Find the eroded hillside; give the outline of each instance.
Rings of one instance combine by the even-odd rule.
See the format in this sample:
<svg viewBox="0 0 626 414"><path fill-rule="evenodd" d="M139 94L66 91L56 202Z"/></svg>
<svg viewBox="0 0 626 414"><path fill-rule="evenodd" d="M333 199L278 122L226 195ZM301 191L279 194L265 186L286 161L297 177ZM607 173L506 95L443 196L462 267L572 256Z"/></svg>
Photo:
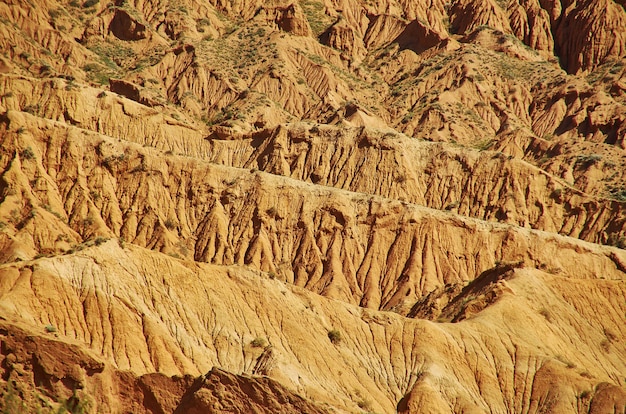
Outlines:
<svg viewBox="0 0 626 414"><path fill-rule="evenodd" d="M328 403L341 410L394 411L397 405L403 412L446 411L453 400L458 410L537 411L551 407L554 411L605 412L608 406L622 407L626 394L616 383L623 380L624 350L618 339L625 335L623 322L625 285L623 280L577 280L532 269L508 267L486 275L469 284L455 300L457 308L446 307L439 322L405 318L394 313L373 311L322 297L249 268L188 263L128 245L123 249L114 240L69 255L6 266L2 269L4 313L19 309L20 320L39 327L39 335L57 336L89 348L100 357L73 357L72 365L55 368L43 357L34 358L44 367L47 389L70 398L74 382L81 381L82 390L95 392L89 400L93 407L127 408L116 396L121 390L101 390L106 381L123 384L103 361L142 378L154 372L170 375L200 375L216 365L236 373L267 375L315 402ZM5 370L5 376L16 378L21 370L37 372L29 358L18 359L19 350L9 347L5 357L14 360ZM57 332L45 334L45 327L53 326Z"/></svg>
<svg viewBox="0 0 626 414"><path fill-rule="evenodd" d="M626 301L626 176L626 9L612 0L373 2L346 1L256 2L169 0L12 1L0 3L0 305L4 410L92 412L458 412L626 412Z"/></svg>

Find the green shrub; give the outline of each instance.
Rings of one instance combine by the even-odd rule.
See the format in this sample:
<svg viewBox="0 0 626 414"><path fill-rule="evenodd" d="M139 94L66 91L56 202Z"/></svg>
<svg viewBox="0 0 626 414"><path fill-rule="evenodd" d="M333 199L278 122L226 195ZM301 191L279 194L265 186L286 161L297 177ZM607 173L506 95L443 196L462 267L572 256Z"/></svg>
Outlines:
<svg viewBox="0 0 626 414"><path fill-rule="evenodd" d="M99 246L106 242L108 239L104 237L100 236L98 236L94 241L95 245L98 246Z"/></svg>
<svg viewBox="0 0 626 414"><path fill-rule="evenodd" d="M610 234L605 244L616 247L623 249L626 249L626 236L622 234L617 234L613 233L611 234Z"/></svg>
<svg viewBox="0 0 626 414"><path fill-rule="evenodd" d="M340 343L342 340L342 336L340 331L335 329L328 332L328 337L331 342L332 343L336 345Z"/></svg>
<svg viewBox="0 0 626 414"><path fill-rule="evenodd" d="M69 399L61 401L61 404L57 411L56 410L57 414L63 414L67 413L76 414L85 414L91 412L91 402L88 396L79 397L75 389L73 395Z"/></svg>
<svg viewBox="0 0 626 414"><path fill-rule="evenodd" d="M598 154L585 154L583 155L578 155L576 158L576 162L577 164L581 164L586 168L598 162L602 159L602 156Z"/></svg>
<svg viewBox="0 0 626 414"><path fill-rule="evenodd" d="M38 104L34 104L36 105L26 105L23 109L23 111L34 115L35 114L39 111L40 108Z"/></svg>
<svg viewBox="0 0 626 414"><path fill-rule="evenodd" d="M172 219L168 218L169 219L165 220L164 224L168 230L173 230L177 227L177 223Z"/></svg>
<svg viewBox="0 0 626 414"><path fill-rule="evenodd" d="M22 150L21 154L20 154L23 159L27 160L31 160L35 158L35 155L31 147L30 146Z"/></svg>
<svg viewBox="0 0 626 414"><path fill-rule="evenodd" d="M250 343L252 347L257 348L265 348L266 344L267 346L267 342L264 338L258 337L253 340Z"/></svg>
<svg viewBox="0 0 626 414"><path fill-rule="evenodd" d="M495 143L495 141L491 139L486 139L476 144L475 147L477 150L482 151L489 150Z"/></svg>
<svg viewBox="0 0 626 414"><path fill-rule="evenodd" d="M2 400L2 413L11 414L16 414L28 412L24 402L20 396L20 393L15 389L12 381L8 381L7 386L7 390L3 393Z"/></svg>
<svg viewBox="0 0 626 414"><path fill-rule="evenodd" d="M626 187L622 186L614 186L608 188L608 197L618 201L622 202L626 201Z"/></svg>

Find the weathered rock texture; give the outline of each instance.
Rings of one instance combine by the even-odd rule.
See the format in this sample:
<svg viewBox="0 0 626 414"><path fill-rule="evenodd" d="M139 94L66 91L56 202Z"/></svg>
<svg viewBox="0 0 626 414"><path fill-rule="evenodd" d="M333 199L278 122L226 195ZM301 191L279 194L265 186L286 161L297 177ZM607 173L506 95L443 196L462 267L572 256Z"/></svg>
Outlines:
<svg viewBox="0 0 626 414"><path fill-rule="evenodd" d="M27 365L31 362L15 346L7 345L5 360L13 361L6 370L15 377L21 369L46 372L51 389L68 398L77 380L93 405L114 407L115 392L128 388L103 362L142 378L136 386L146 392L144 384L152 377L167 383L166 377L145 376L156 371L167 376L200 375L216 365L233 372L267 374L312 401L326 402L349 411L366 404L374 411L391 412L397 407L414 413L441 409L456 401L464 409L526 412L551 406L558 411L586 410L605 398L622 407L625 390L614 384L623 381L625 351L619 341L624 335L623 314L626 285L623 280L576 279L525 268L504 267L486 273L464 289L443 311L439 323L405 318L394 313L373 311L324 298L245 267L208 265L181 261L130 245L122 249L114 239L74 254L5 266L2 270L2 313L39 329L39 336L56 336L60 343L34 339L40 367ZM251 386L271 395L265 405L288 397L269 380L236 380L222 374L203 379L202 390L178 400L179 396L192 387L190 379L172 378L177 387L165 387L173 396L157 395L155 400L172 400L179 404L203 404L229 394L243 395ZM101 396L95 392L105 379L116 386ZM7 343L20 343L13 328L6 327ZM62 345L66 341L91 349L81 352L76 345ZM291 396L292 405L305 404L301 399ZM102 363L83 354L99 354ZM68 360L59 366L51 356ZM53 326L57 332L46 333L46 326ZM129 396L124 405L136 399Z"/></svg>
<svg viewBox="0 0 626 414"><path fill-rule="evenodd" d="M417 2L184 0L72 1L9 1L0 4L0 383L3 412L40 411L164 413L429 412L604 413L626 411L626 307L626 12L621 1L466 0Z"/></svg>

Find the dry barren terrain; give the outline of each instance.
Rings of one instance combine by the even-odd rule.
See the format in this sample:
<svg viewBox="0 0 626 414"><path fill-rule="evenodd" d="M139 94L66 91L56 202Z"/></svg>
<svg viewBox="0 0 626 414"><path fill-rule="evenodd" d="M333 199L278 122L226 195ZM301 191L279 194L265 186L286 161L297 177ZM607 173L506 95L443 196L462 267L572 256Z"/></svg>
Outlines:
<svg viewBox="0 0 626 414"><path fill-rule="evenodd" d="M8 0L0 3L0 387L2 412L145 413L626 413L626 17L626 3L616 0L384 0L239 1L235 0Z"/></svg>

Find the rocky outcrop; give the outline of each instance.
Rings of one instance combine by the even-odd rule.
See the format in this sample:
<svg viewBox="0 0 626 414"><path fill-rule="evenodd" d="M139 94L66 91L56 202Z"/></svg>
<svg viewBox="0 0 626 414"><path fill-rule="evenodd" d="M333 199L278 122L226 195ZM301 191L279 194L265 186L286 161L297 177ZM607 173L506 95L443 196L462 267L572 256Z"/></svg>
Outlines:
<svg viewBox="0 0 626 414"><path fill-rule="evenodd" d="M153 107L159 104L153 99L151 99L145 95L140 86L134 84L120 79L109 79L110 91L118 94L149 107Z"/></svg>
<svg viewBox="0 0 626 414"><path fill-rule="evenodd" d="M451 32L459 34L465 34L472 31L480 26L488 26L494 29L507 32L511 31L506 12L495 1L489 0L463 0L454 3L450 9L450 16Z"/></svg>
<svg viewBox="0 0 626 414"><path fill-rule="evenodd" d="M144 39L147 37L146 32L146 26L132 17L124 10L120 9L116 9L114 13L113 17L109 26L109 31L116 37L121 40L134 41Z"/></svg>
<svg viewBox="0 0 626 414"><path fill-rule="evenodd" d="M0 387L3 393L3 410L51 412L55 409L73 412L91 412L115 410L137 413L169 412L174 413L201 413L216 409L223 412L296 413L306 412L315 413L327 412L268 378L234 374L215 367L204 375L195 378L190 375L170 377L159 373L154 373L137 376L130 372L117 369L110 363L101 361L89 352L60 338L55 326L50 324L40 330L33 330L31 326L20 325L4 320L0 324L0 337L3 343L2 354L3 381Z"/></svg>
<svg viewBox="0 0 626 414"><path fill-rule="evenodd" d="M626 66L622 28L626 14L620 2L527 0L396 1L179 1L8 1L0 4L0 398L2 412L392 412L623 412L626 405L624 331L626 263L626 154Z"/></svg>
<svg viewBox="0 0 626 414"><path fill-rule="evenodd" d="M468 286L456 304L463 317L454 323L407 319L393 313L374 311L323 298L242 266L225 267L184 261L129 245L122 249L115 239L73 254L2 266L0 300L4 315L27 325L33 342L4 324L3 370L27 379L36 374L43 384L51 381L50 395L71 398L72 378L83 386L76 391L80 401L89 400L93 407L129 407L134 412L149 412L159 406L190 410L215 403L224 408L248 405L267 413L283 402L283 410L321 410L295 395L294 391L310 401L325 402L338 409L416 412L446 410L453 401L474 409L515 407L515 412L550 406L559 411L582 404L586 411L601 412L609 405L623 406L624 349L618 345L623 335L624 280L574 279L528 268L486 273ZM275 380L227 374L212 367L236 373L250 373L271 344L274 359L266 373ZM438 386L442 381L449 385L443 391ZM43 369L30 369L34 362ZM194 382L202 373L211 373Z"/></svg>
<svg viewBox="0 0 626 414"><path fill-rule="evenodd" d="M387 179L381 170L372 182L361 169L352 172L349 159L320 164L316 171L300 170L308 175L296 178L315 181L316 185L251 170L237 169L160 153L140 147L119 145L103 136L90 137L74 130L60 129L48 136L48 143L29 141L26 134L7 134L4 179L6 184L2 216L7 225L2 237L7 252L14 252L4 260L27 259L38 253L69 251L72 244L113 236L166 253L217 264L239 264L278 274L278 278L324 295L376 309L393 309L404 314L421 296L447 283L471 280L499 261L523 260L535 266L545 265L569 276L591 278L600 267L611 278L622 278L622 270L611 257L621 253L566 238L545 239L539 232L504 224L486 223L392 199L363 194L377 188L386 188L385 180L398 184L395 174ZM609 205L586 214L582 206L564 222L567 231L598 233L593 226L624 226ZM365 135L358 140L365 153L356 156L358 168L369 158L380 166L388 162L379 158L397 144ZM280 168L288 176L294 161L285 151L284 158L267 158L258 166L270 171ZM456 159L457 168L484 175L480 163L473 167L471 158L453 157L440 151L434 159ZM351 180L354 193L318 185L335 175L340 181ZM323 160L313 145L304 153L295 147L311 141L297 137L294 142L280 146ZM565 260L565 250L587 251L589 266ZM426 199L438 188L436 182L416 183L414 189L421 188ZM497 195L510 185L513 173L505 170L501 185L493 190ZM469 245L484 246L485 251L477 256L464 254ZM434 175L443 168L425 162L425 175ZM349 176L322 169L324 165L339 165ZM39 189L37 178L50 186L48 192ZM451 183L451 175L439 177L440 183ZM451 164L444 167L451 174L458 174ZM344 152L325 146L329 154ZM492 170L502 171L502 165L496 162ZM462 200L470 208L478 202ZM438 191L451 195L453 188ZM268 149L258 148L263 154L270 155ZM400 184L413 180L408 175ZM540 219L547 225L550 216ZM477 185L468 182L460 188ZM561 258L550 253L559 250ZM565 196L564 190L553 201ZM514 195L508 205L514 206Z"/></svg>
<svg viewBox="0 0 626 414"><path fill-rule="evenodd" d="M325 31L320 37L322 43L330 47L343 51L357 61L361 61L367 53L363 40L363 36L352 27L343 19L340 19Z"/></svg>
<svg viewBox="0 0 626 414"><path fill-rule="evenodd" d="M545 52L543 56L548 56L554 52L554 41L552 33L551 19L548 11L542 8L540 2L533 0L525 0L518 3L512 1L508 9L511 29L517 38L523 41L525 44L538 51Z"/></svg>
<svg viewBox="0 0 626 414"><path fill-rule="evenodd" d="M203 379L201 383L194 386L199 388L188 390L181 403L174 412L198 414L213 410L218 410L224 412L247 412L293 414L306 412L316 414L331 412L314 405L298 395L286 390L278 383L267 377L260 378L256 377L238 376L219 369L213 368Z"/></svg>
<svg viewBox="0 0 626 414"><path fill-rule="evenodd" d="M413 50L415 52L419 54L431 48L438 46L443 48L447 39L447 36L443 36L422 23L418 20L411 21L400 35L393 42L397 42L400 48Z"/></svg>
<svg viewBox="0 0 626 414"><path fill-rule="evenodd" d="M626 56L626 35L622 29L626 24L626 10L613 1L597 0L576 2L566 2L563 12L556 27L555 34L559 54L562 58L562 65L568 72L573 73L589 70L610 59L619 59Z"/></svg>
<svg viewBox="0 0 626 414"><path fill-rule="evenodd" d="M243 168L257 168L273 173L353 191L370 193L444 210L451 209L463 215L552 231L594 242L607 243L623 231L624 222L620 202L591 198L556 177L564 175L555 160L550 168L555 176L548 175L526 163L499 153L466 151L450 146L420 143L395 133L382 134L371 129L314 128L306 124L243 135L238 139L207 142L200 133L173 119L163 124L163 116L144 106L106 96L99 98L89 94L64 93L60 96L51 95L49 99L62 103L60 107L48 106L42 116L64 120L120 138L128 138L140 144L154 145L165 150L175 150L221 164ZM526 150L537 158L556 151L553 146L531 146ZM13 123L5 125L6 131L27 128L23 118L13 116ZM54 84L43 83L40 90L54 92ZM107 108L110 116L97 118L99 108ZM587 180L584 190L592 192L596 181ZM90 104L75 106L70 102L84 102L88 100L97 103L95 108ZM577 162L576 174L585 172L585 163ZM363 172L377 170L380 174L374 178ZM20 82L8 80L17 93ZM35 132L35 140L44 140L46 136ZM402 151L406 156L398 159L395 154ZM351 119L361 111L355 110L353 115L344 114ZM305 158L300 155L306 150L311 155ZM225 129L223 137L234 133ZM488 186L482 177L490 177ZM582 184L583 174L576 181ZM360 118L369 117L364 112ZM610 171L607 163L606 174Z"/></svg>
<svg viewBox="0 0 626 414"><path fill-rule="evenodd" d="M388 42L388 39L395 39L403 32L407 25L403 20L396 16L390 15L378 15L370 17L369 25L364 37L365 46L370 49L375 49Z"/></svg>
<svg viewBox="0 0 626 414"><path fill-rule="evenodd" d="M280 29L292 34L302 36L308 36L311 34L311 30L302 10L297 3L294 3L285 8L277 9L278 13L275 21Z"/></svg>

